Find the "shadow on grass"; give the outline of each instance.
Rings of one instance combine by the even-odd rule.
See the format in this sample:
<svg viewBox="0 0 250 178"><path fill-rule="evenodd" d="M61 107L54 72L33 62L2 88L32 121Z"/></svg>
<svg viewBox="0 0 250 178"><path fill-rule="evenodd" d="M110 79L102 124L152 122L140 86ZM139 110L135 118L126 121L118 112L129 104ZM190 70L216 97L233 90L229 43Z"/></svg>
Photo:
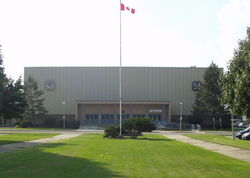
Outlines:
<svg viewBox="0 0 250 178"><path fill-rule="evenodd" d="M0 146L3 145L15 143L23 142L25 141L16 141L4 140L0 140Z"/></svg>
<svg viewBox="0 0 250 178"><path fill-rule="evenodd" d="M163 139L149 138L136 138L140 140L144 140L157 141L174 141L171 139Z"/></svg>
<svg viewBox="0 0 250 178"><path fill-rule="evenodd" d="M145 138L138 137L136 138L130 138L130 136L125 136L121 139L135 140L143 140L158 141L174 141L171 139L166 139L168 138L164 139L152 138L143 137Z"/></svg>
<svg viewBox="0 0 250 178"><path fill-rule="evenodd" d="M71 144L57 143L50 143L25 149L15 151L0 155L0 164L2 165L0 168L1 176L2 178L9 177L37 177L35 178L44 177L51 177L56 178L71 177L78 178L76 177L97 178L109 178L120 177L124 178L127 177L118 172L108 169L108 163L103 163L84 158L82 149L80 154L77 152L81 151L79 149L75 150L70 148Z"/></svg>

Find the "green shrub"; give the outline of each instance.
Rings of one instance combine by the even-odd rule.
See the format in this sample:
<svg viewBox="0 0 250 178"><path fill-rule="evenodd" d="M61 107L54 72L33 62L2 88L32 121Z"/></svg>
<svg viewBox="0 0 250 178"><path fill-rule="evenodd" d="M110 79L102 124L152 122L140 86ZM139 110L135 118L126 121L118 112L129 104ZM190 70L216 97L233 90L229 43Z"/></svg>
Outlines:
<svg viewBox="0 0 250 178"><path fill-rule="evenodd" d="M19 127L24 128L28 128L33 127L33 123L31 121L23 120L25 121L21 121Z"/></svg>
<svg viewBox="0 0 250 178"><path fill-rule="evenodd" d="M56 118L45 118L44 121L44 125L42 126L49 128L53 128L62 127L62 125L59 126L58 122Z"/></svg>
<svg viewBox="0 0 250 178"><path fill-rule="evenodd" d="M52 128L63 128L63 120L58 118L45 118L44 121L43 127ZM65 122L65 127L67 128L74 129L78 129L80 125L80 121L78 120L74 120L66 119Z"/></svg>
<svg viewBox="0 0 250 178"><path fill-rule="evenodd" d="M124 129L128 136L130 136L132 138L136 138L140 135L142 135L142 132L151 132L157 128L155 124L155 123L152 122L151 119L147 118L130 118L123 122L122 127Z"/></svg>
<svg viewBox="0 0 250 178"><path fill-rule="evenodd" d="M108 127L104 130L104 137L107 138L117 138L119 135L119 129L121 128L117 127L112 126Z"/></svg>
<svg viewBox="0 0 250 178"><path fill-rule="evenodd" d="M80 121L78 120L67 120L65 126L66 124L66 128L74 129L78 129L80 126Z"/></svg>
<svg viewBox="0 0 250 178"><path fill-rule="evenodd" d="M14 127L18 128L19 126L20 128L20 122L22 121L17 121L14 123Z"/></svg>

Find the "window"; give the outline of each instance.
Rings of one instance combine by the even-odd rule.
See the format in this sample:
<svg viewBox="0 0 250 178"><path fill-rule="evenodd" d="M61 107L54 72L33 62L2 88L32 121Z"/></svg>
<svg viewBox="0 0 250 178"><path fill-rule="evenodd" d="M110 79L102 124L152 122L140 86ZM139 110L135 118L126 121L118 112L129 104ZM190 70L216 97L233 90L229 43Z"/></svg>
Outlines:
<svg viewBox="0 0 250 178"><path fill-rule="evenodd" d="M85 115L86 121L86 123L98 123L98 115L96 114L87 114Z"/></svg>
<svg viewBox="0 0 250 178"><path fill-rule="evenodd" d="M101 123L106 124L113 124L114 122L114 115L112 114L101 114Z"/></svg>
<svg viewBox="0 0 250 178"><path fill-rule="evenodd" d="M144 118L146 116L143 114L133 114L133 117L139 117Z"/></svg>
<svg viewBox="0 0 250 178"><path fill-rule="evenodd" d="M161 115L159 114L150 114L152 115L148 115L148 117L155 121L161 121Z"/></svg>
<svg viewBox="0 0 250 178"><path fill-rule="evenodd" d="M129 114L122 114L122 119L127 119L131 116ZM116 117L118 119L120 119L120 114L117 114Z"/></svg>

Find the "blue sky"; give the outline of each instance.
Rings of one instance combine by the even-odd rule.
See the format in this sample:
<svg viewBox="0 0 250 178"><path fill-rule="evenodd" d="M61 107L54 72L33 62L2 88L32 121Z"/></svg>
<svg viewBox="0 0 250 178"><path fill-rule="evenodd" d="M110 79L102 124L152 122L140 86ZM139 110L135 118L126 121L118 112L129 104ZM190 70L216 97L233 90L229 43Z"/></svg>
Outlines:
<svg viewBox="0 0 250 178"><path fill-rule="evenodd" d="M0 42L4 56L4 64L7 74L15 79L23 73L23 66L119 66L119 0L14 0L0 0L0 20L1 24L0 33ZM126 11L122 13L122 58L124 66L145 66L188 67L193 66L202 67L206 67L210 64L212 60L221 67L225 67L229 59L232 58L234 48L236 48L239 39L243 39L246 35L246 29L250 24L250 0L130 0L121 0L125 5L137 9L134 15Z"/></svg>

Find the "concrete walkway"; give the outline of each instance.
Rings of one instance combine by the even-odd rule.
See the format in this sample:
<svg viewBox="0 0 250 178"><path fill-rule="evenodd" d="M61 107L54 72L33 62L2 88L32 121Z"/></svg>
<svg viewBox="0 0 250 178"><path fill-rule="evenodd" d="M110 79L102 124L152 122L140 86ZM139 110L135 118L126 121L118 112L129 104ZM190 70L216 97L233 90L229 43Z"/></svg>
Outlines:
<svg viewBox="0 0 250 178"><path fill-rule="evenodd" d="M216 152L230 157L235 158L240 160L245 161L250 163L250 150L247 150L234 147L230 146L221 145L209 142L193 139L182 135L179 133L174 134L173 132L161 132L161 134L171 139L175 139L175 140L190 144L204 148L208 150Z"/></svg>
<svg viewBox="0 0 250 178"><path fill-rule="evenodd" d="M60 135L58 135L53 137L40 139L27 141L23 142L8 144L0 146L0 153L10 152L11 151L24 148L29 147L36 145L47 143L50 143L58 140L72 138L81 135L81 133L64 133Z"/></svg>

